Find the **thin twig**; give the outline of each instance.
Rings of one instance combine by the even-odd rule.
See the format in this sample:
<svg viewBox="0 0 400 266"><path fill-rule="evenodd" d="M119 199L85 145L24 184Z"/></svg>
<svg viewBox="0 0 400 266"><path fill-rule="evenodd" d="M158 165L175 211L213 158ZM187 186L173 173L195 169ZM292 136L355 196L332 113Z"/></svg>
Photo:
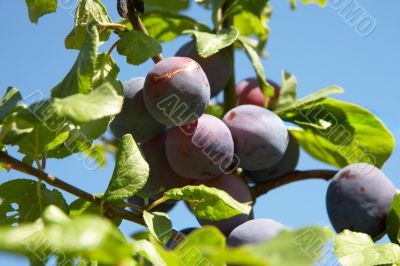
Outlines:
<svg viewBox="0 0 400 266"><path fill-rule="evenodd" d="M294 171L280 178L264 182L256 185L251 188L251 193L254 199L264 194L265 194L271 190L285 185L294 182L309 179L320 179L329 180L334 177L337 171L325 170L311 170L309 171Z"/></svg>
<svg viewBox="0 0 400 266"><path fill-rule="evenodd" d="M37 178L47 183L52 186L56 187L76 196L82 199L90 202L101 207L102 201L100 198L93 195L82 190L59 179L22 162L1 151L0 153L0 162L4 163L14 170L28 174ZM104 202L104 208L106 217L119 217L133 222L141 225L146 226L142 218L137 216L121 207L108 202Z"/></svg>
<svg viewBox="0 0 400 266"><path fill-rule="evenodd" d="M118 33L127 32L130 30L124 25L116 23L101 23L100 25L105 29L113 30L114 31Z"/></svg>

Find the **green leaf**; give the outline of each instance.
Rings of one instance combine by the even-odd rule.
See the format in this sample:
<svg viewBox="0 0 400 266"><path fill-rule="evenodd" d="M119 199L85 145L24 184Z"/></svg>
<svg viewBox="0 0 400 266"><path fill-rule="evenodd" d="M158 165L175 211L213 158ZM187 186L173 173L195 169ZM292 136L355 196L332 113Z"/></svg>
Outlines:
<svg viewBox="0 0 400 266"><path fill-rule="evenodd" d="M86 95L80 94L76 94L63 99L55 98L53 102L53 110L60 116L64 116L68 119L77 124L81 124L117 114L119 113L122 107L123 97L118 95L110 83L105 83Z"/></svg>
<svg viewBox="0 0 400 266"><path fill-rule="evenodd" d="M293 112L283 117L283 119L300 125L304 129L294 129L290 131L296 138L301 146L310 154L317 159L340 168L353 163L363 162L382 167L385 162L390 156L394 148L394 139L390 132L380 120L367 110L356 105L327 98L299 108L296 113Z"/></svg>
<svg viewBox="0 0 400 266"><path fill-rule="evenodd" d="M40 17L47 14L51 13L56 12L58 0L26 0L26 2L28 9L29 18L32 23L36 23L37 24Z"/></svg>
<svg viewBox="0 0 400 266"><path fill-rule="evenodd" d="M400 248L398 245L390 243L387 244L375 245L373 241L369 235L361 233L352 232L348 230L345 230L334 238L334 253L338 258L340 265L347 266L362 266L385 265L398 265L400 262Z"/></svg>
<svg viewBox="0 0 400 266"><path fill-rule="evenodd" d="M35 125L32 132L31 132L18 141L19 151L20 153L24 154L34 160L38 160L42 158L43 153L53 149L59 145L65 142L69 136L69 132L66 127L60 127L59 130L55 130L44 124L41 125Z"/></svg>
<svg viewBox="0 0 400 266"><path fill-rule="evenodd" d="M41 216L41 211L43 211L46 206L53 205L57 206L62 209L65 213L69 213L68 205L59 191L55 189L51 190L47 189L44 184L41 183L38 190L38 182L25 179L16 179L4 183L0 185L0 199L2 200L0 206L0 224L5 224L9 225L19 223L33 222ZM11 204L17 204L19 208L16 208Z"/></svg>
<svg viewBox="0 0 400 266"><path fill-rule="evenodd" d="M284 117L290 117L291 113L295 113L302 109L302 108L306 108L308 106L315 104L319 101L324 99L327 96L333 94L340 94L344 92L344 91L341 87L335 86L331 86L311 94L303 98L298 100L287 106L283 106L282 108L277 108L275 111L279 116Z"/></svg>
<svg viewBox="0 0 400 266"><path fill-rule="evenodd" d="M0 101L0 124L2 124L4 120L7 116L11 114L12 110L16 107L18 102L22 100L22 97L20 93L17 89L13 87L9 87L4 95Z"/></svg>
<svg viewBox="0 0 400 266"><path fill-rule="evenodd" d="M164 263L158 264L161 266L167 265L170 266L183 266L183 265L175 253L167 250L153 237L150 237L150 240L154 248ZM199 261L197 260L195 263L193 260L193 264L194 264Z"/></svg>
<svg viewBox="0 0 400 266"><path fill-rule="evenodd" d="M268 38L270 30L266 23L266 18L263 19L249 11L243 11L233 17L233 24L239 31L241 36L245 36L250 37L255 36L258 38L259 42L257 46L259 50L262 50L264 47Z"/></svg>
<svg viewBox="0 0 400 266"><path fill-rule="evenodd" d="M96 64L98 43L99 35L96 27L93 23L88 26L87 32L86 39L76 61L75 62L72 68L60 84L53 88L51 93L53 98L64 98L78 93L87 94L91 92L92 88L92 81Z"/></svg>
<svg viewBox="0 0 400 266"><path fill-rule="evenodd" d="M149 174L149 166L143 157L131 134L128 134L123 136L119 145L119 149L117 153L115 168L109 185L104 195L104 200L109 201L124 199L126 199L134 195L143 188L147 181Z"/></svg>
<svg viewBox="0 0 400 266"><path fill-rule="evenodd" d="M162 49L161 45L157 41L140 31L133 30L126 33L122 34L121 38L117 46L117 51L122 55L127 56L127 62L134 65L139 65L145 62L150 58L160 53L161 53Z"/></svg>
<svg viewBox="0 0 400 266"><path fill-rule="evenodd" d="M211 103L209 103L205 111L206 114L209 114L219 118L222 119L222 118L224 114L224 109L222 105Z"/></svg>
<svg viewBox="0 0 400 266"><path fill-rule="evenodd" d="M45 224L50 224L55 223L60 224L64 224L70 221L70 219L62 210L57 207L53 205L49 205L43 212L42 215L42 219Z"/></svg>
<svg viewBox="0 0 400 266"><path fill-rule="evenodd" d="M324 229L316 227L311 227L293 231L284 231L274 238L264 243L255 245L256 244L247 245L237 248L227 250L225 254L226 262L227 264L250 265L260 265L279 266L283 265L288 266L308 266L315 265L315 263L320 257L321 252L327 240L327 234Z"/></svg>
<svg viewBox="0 0 400 266"><path fill-rule="evenodd" d="M224 191L214 188L210 188L203 185L198 186L188 186L181 188L172 189L164 193L163 198L168 199L181 200L185 200L198 218L210 220L218 220L227 219L240 214L249 214L252 208L247 204L237 202L237 201Z"/></svg>
<svg viewBox="0 0 400 266"><path fill-rule="evenodd" d="M282 85L279 93L279 97L275 106L275 109L282 109L293 104L295 102L297 93L297 81L295 76L283 70L282 75Z"/></svg>
<svg viewBox="0 0 400 266"><path fill-rule="evenodd" d="M70 212L70 217L74 218L80 216L84 214L91 214L102 215L100 206L96 205L92 203L79 198L71 203L69 206ZM123 218L118 217L114 217L114 218L110 220L117 226L121 225L122 219ZM116 204L120 206L124 206L125 203L122 201L118 201L113 203ZM94 195L100 198L104 195Z"/></svg>
<svg viewBox="0 0 400 266"><path fill-rule="evenodd" d="M148 32L150 36L160 42L168 42L173 40L179 36L183 34L183 31L188 30L199 30L207 32L211 32L211 30L205 25L200 22L193 19L187 16L180 14L174 13L164 10L155 10L151 12L147 12L141 16L142 21ZM126 25L131 29L131 24L127 21Z"/></svg>
<svg viewBox="0 0 400 266"><path fill-rule="evenodd" d="M216 53L220 50L233 44L237 39L239 35L239 31L233 27L230 29L224 29L215 34L193 30L187 30L183 33L189 34L193 34L196 39L196 44L197 50L200 56L206 58Z"/></svg>
<svg viewBox="0 0 400 266"><path fill-rule="evenodd" d="M247 55L250 60L255 71L256 72L258 81L264 94L265 95L269 97L274 95L274 89L266 80L263 66L259 56L256 50L246 42L246 41L239 37L238 40L241 45L244 49Z"/></svg>
<svg viewBox="0 0 400 266"><path fill-rule="evenodd" d="M154 265L161 266L167 266L163 260L157 252L152 243L147 240L138 240L140 241L135 241L133 244L133 252L141 255Z"/></svg>
<svg viewBox="0 0 400 266"><path fill-rule="evenodd" d="M107 163L107 154L108 150L107 149L104 145L100 144L94 144L90 149L83 151L85 155L89 158L93 159L100 168L102 168L106 167Z"/></svg>
<svg viewBox="0 0 400 266"><path fill-rule="evenodd" d="M62 254L73 257L77 256L81 256L107 264L118 265L131 256L131 245L124 237L120 231L108 220L97 216L89 215L76 217L67 223L57 224L58 223L51 224L45 228L45 233L49 243L55 250L59 250Z"/></svg>
<svg viewBox="0 0 400 266"><path fill-rule="evenodd" d="M389 210L386 221L387 221L387 233L390 239L393 243L399 244L400 238L400 194L397 194L392 203Z"/></svg>
<svg viewBox="0 0 400 266"><path fill-rule="evenodd" d="M145 5L145 13L150 13L154 12L154 10L162 9L167 10L173 12L177 12L181 10L187 9L189 6L189 0L146 0L144 1Z"/></svg>
<svg viewBox="0 0 400 266"><path fill-rule="evenodd" d="M43 224L41 220L39 220L32 224L28 224L22 225L17 227L5 226L0 227L0 250L2 251L15 253L29 256L30 257L40 259L45 262L51 249L45 236L43 233Z"/></svg>
<svg viewBox="0 0 400 266"><path fill-rule="evenodd" d="M109 30L105 30L98 26L104 23L111 23L112 21L109 17L105 8L102 4L100 0L81 0L76 10L74 27L65 40L65 47L68 49L76 49L80 50L84 44L85 40L89 32L90 36L90 31L88 31L88 25L93 24L97 26L101 32L99 32L99 38L100 43L107 41L111 33Z"/></svg>
<svg viewBox="0 0 400 266"><path fill-rule="evenodd" d="M124 94L122 84L118 79L118 75L120 70L115 61L113 57L104 53L100 53L97 57L97 60L95 68L95 73L93 77L92 83L92 87L95 88L99 86L104 83L108 82L112 84L112 85L121 96Z"/></svg>
<svg viewBox="0 0 400 266"><path fill-rule="evenodd" d="M196 261L200 261L207 262L211 265L225 265L224 261L224 253L226 246L226 242L225 238L222 234L217 228L210 226L206 226L194 231L187 236L184 241L180 242L173 250L176 257L181 261L183 265L194 265Z"/></svg>
<svg viewBox="0 0 400 266"><path fill-rule="evenodd" d="M143 217L148 229L158 241L162 243L166 243L170 238L172 234L172 223L170 219L167 214L160 212L150 212L144 211L143 213Z"/></svg>
<svg viewBox="0 0 400 266"><path fill-rule="evenodd" d="M9 115L4 121L1 127L0 138L0 143L7 144L15 144L22 138L28 134L33 131L33 127L32 123L24 119L21 119L19 116L20 111L26 109L26 107L21 105L16 108L17 110Z"/></svg>
<svg viewBox="0 0 400 266"><path fill-rule="evenodd" d="M224 19L227 19L226 18L243 12L248 11L260 17L261 17L267 7L268 1L270 0L237 0L232 4L231 4L224 14Z"/></svg>
<svg viewBox="0 0 400 266"><path fill-rule="evenodd" d="M326 7L327 3L327 0L302 0L300 1L304 4L317 4L321 6L322 7ZM289 0L289 1L293 10L294 9L296 8L296 0Z"/></svg>
<svg viewBox="0 0 400 266"><path fill-rule="evenodd" d="M47 157L50 158L54 158L61 159L71 155L75 153L82 152L83 152L91 148L92 144L92 139L86 137L86 135L78 129L75 128L70 131L69 136L65 142L58 146L54 149L47 152ZM85 160L84 163L88 163ZM89 165L84 165L87 166Z"/></svg>

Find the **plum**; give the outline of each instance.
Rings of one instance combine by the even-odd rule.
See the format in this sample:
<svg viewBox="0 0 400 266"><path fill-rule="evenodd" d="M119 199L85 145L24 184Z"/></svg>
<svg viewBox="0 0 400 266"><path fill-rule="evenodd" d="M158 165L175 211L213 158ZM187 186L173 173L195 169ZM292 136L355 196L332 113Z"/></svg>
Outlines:
<svg viewBox="0 0 400 266"><path fill-rule="evenodd" d="M210 99L210 86L206 75L198 63L191 59L186 57L170 57L158 62L148 74L145 81L144 88L144 96L145 104L150 114L159 122L167 126L179 126L188 124L197 119L204 113Z"/></svg>
<svg viewBox="0 0 400 266"><path fill-rule="evenodd" d="M207 179L215 177L229 169L233 162L234 152L234 146L232 136L227 126L219 119L208 114L204 114L197 120L186 126L171 128L168 132L166 142L166 150L167 158L173 170L184 177L199 179Z"/></svg>
<svg viewBox="0 0 400 266"><path fill-rule="evenodd" d="M240 160L240 165L246 170L259 170L271 167L279 162L282 158L288 146L288 132L282 120L277 115L270 111L261 107L253 105L242 105L232 109L224 116L223 120L231 131L235 146L235 153Z"/></svg>
<svg viewBox="0 0 400 266"><path fill-rule="evenodd" d="M232 73L232 60L227 51L223 49L216 53L206 58L201 57L197 51L196 44L197 43L193 40L183 45L177 52L176 56L188 57L196 61L202 68L207 76L208 80L210 84L211 93L211 97L217 96L227 85Z"/></svg>
<svg viewBox="0 0 400 266"><path fill-rule="evenodd" d="M244 180L238 176L234 174L230 174L228 175L221 175L216 178L208 180L197 180L195 185L198 185L202 184L209 187L213 187L224 191L228 193L231 197L242 203L252 202L252 198L250 190L248 186ZM201 219L197 219L202 226L207 225L212 225L217 227L221 232L227 236L234 228L245 222L250 219L250 215L243 214L227 219L216 221L212 221Z"/></svg>
<svg viewBox="0 0 400 266"><path fill-rule="evenodd" d="M288 228L280 223L271 219L253 219L255 220L250 220L240 225L233 230L229 235L227 239L227 244L232 247L235 247L247 244L257 244L265 242L273 238L277 235L284 230Z"/></svg>
<svg viewBox="0 0 400 266"><path fill-rule="evenodd" d="M133 78L127 81L123 84L125 100L121 111L110 124L110 128L114 136L119 139L126 134L131 134L137 142L144 142L158 135L164 130L165 126L156 121L149 113L145 106L143 94L143 86L145 81L145 77L139 77L137 78Z"/></svg>
<svg viewBox="0 0 400 266"><path fill-rule="evenodd" d="M346 229L357 232L369 234L374 240L378 239L385 233L387 213L396 193L396 189L392 182L387 178L381 170L372 165L364 163L359 163L346 166L335 175L328 188L326 198L326 203L328 215L335 230L339 233Z"/></svg>
<svg viewBox="0 0 400 266"><path fill-rule="evenodd" d="M255 183L261 183L266 181L275 179L283 176L293 171L296 167L299 160L299 145L297 141L293 135L289 133L289 139L288 146L285 153L282 158L278 163L271 167L260 170L254 171L245 171L249 179Z"/></svg>
<svg viewBox="0 0 400 266"><path fill-rule="evenodd" d="M149 177L146 184L141 191L147 194L151 194L150 198L155 200L161 197L163 193L158 193L161 189L164 191L174 188L182 187L193 184L195 180L191 179L185 178L181 176L173 170L168 162L166 155L166 143L167 131L158 136L146 142L141 145L144 156L149 165L150 170Z"/></svg>
<svg viewBox="0 0 400 266"><path fill-rule="evenodd" d="M257 78L247 78L239 83L236 87L236 93L239 99L239 105L251 104L259 106L264 107L266 102L266 98L264 94L259 85ZM273 105L279 97L280 87L277 83L271 80L267 80L270 85L274 87L274 96L270 97L268 101L269 105Z"/></svg>
<svg viewBox="0 0 400 266"><path fill-rule="evenodd" d="M149 205L156 200L162 197L163 192L173 188L178 188L193 184L195 180L184 178L177 174L170 166L166 157L165 145L167 132L163 132L163 133L148 141L141 144L144 157L149 165L150 171L148 179L144 187L142 188L141 193L149 197L148 205ZM175 201L170 200L153 209L156 211L168 212L175 205ZM144 199L136 194L127 201L141 207L146 207ZM132 210L136 213L138 212Z"/></svg>

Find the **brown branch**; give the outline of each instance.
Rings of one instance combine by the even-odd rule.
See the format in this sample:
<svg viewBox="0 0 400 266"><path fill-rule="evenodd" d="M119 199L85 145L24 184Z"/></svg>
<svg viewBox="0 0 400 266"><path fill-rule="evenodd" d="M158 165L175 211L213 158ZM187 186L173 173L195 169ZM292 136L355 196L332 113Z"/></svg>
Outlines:
<svg viewBox="0 0 400 266"><path fill-rule="evenodd" d="M235 58L234 54L235 50L233 43L232 45L226 48L229 55L231 59L231 65L229 66L231 69L231 75L228 82L227 86L224 89L224 113L226 113L237 105L237 98L235 89L236 85L235 76L235 66L234 68L235 62ZM221 20L224 16L225 12L234 1L233 0L229 0L225 2L225 3L222 7L221 11L219 14L219 20ZM233 23L233 19L232 17L228 17L223 21L222 26L223 28L227 28L227 29L231 28L231 27Z"/></svg>
<svg viewBox="0 0 400 266"><path fill-rule="evenodd" d="M138 15L131 1L127 1L127 17L131 24L134 29L142 32L147 35L149 35L146 29ZM153 62L156 63L157 63L164 59L161 53L152 57Z"/></svg>
<svg viewBox="0 0 400 266"><path fill-rule="evenodd" d="M329 180L334 177L337 171L325 170L313 170L309 171L294 171L280 178L264 182L256 185L251 188L251 193L254 199L262 195L267 193L271 190L293 182L309 179L320 179Z"/></svg>
<svg viewBox="0 0 400 266"><path fill-rule="evenodd" d="M0 162L4 163L10 168L23 173L28 174L37 178L47 183L52 186L56 187L87 201L99 206L102 204L102 200L98 197L84 191L57 178L37 169L18 160L3 152L0 152ZM142 218L137 216L121 207L108 202L103 202L104 210L105 215L110 218L115 217L119 217L133 222L141 225L145 226L145 222Z"/></svg>

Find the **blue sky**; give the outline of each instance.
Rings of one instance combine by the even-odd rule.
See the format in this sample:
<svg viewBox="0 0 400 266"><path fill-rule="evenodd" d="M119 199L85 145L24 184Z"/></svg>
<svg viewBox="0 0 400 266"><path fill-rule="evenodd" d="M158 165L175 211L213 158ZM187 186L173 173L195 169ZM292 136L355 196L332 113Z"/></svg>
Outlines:
<svg viewBox="0 0 400 266"><path fill-rule="evenodd" d="M380 117L398 140L400 131L399 109L397 101L400 95L398 82L400 66L400 37L398 28L400 24L400 2L395 0L378 1L363 1L358 3L376 22L376 28L370 35L363 37L343 17L339 11L330 6L322 9L315 5L304 6L300 4L296 11L290 11L288 1L271 0L274 11L270 25L271 30L270 39L267 47L270 57L263 61L267 77L279 81L283 69L295 74L298 80L298 95L303 96L331 85L340 85L345 89L345 93L335 98L355 103L368 109ZM64 39L73 26L73 12L60 8L57 13L43 17L37 25L31 24L28 19L25 1L0 1L1 14L0 19L0 87L2 92L11 85L20 89L24 96L38 89L48 96L50 89L60 81L70 69L77 55L77 51L64 49ZM275 219L293 228L311 225L329 225L325 204L325 194L328 183L318 180L310 180L292 184L275 190L259 199L255 208L255 217ZM47 168L49 172L92 193L103 193L113 170L112 162L107 168L96 171L90 171L85 168L83 162L73 157L63 161L49 160ZM127 65L125 58L113 53L121 69L120 79L125 80L133 77L145 75L152 65L150 61L140 66ZM176 229L198 225L195 219L182 204L170 213ZM400 151L397 147L384 168L384 172L398 187L400 184L398 162L400 158ZM254 72L243 53L239 52L236 58L236 76L239 82L243 78L254 76ZM329 169L330 167L313 159L302 151L299 169ZM163 45L164 56L172 56L178 47L186 41L188 37L183 37ZM0 265L26 264L26 259L0 254ZM194 5L187 13L202 21L209 22L209 14ZM102 0L112 18L117 21L119 17L115 11L115 0ZM141 228L125 221L121 228L126 233L133 232ZM14 178L23 178L22 174L14 172L10 174L0 173L2 181ZM67 201L75 200L72 196L65 194ZM107 44L100 49L105 50L111 45Z"/></svg>

